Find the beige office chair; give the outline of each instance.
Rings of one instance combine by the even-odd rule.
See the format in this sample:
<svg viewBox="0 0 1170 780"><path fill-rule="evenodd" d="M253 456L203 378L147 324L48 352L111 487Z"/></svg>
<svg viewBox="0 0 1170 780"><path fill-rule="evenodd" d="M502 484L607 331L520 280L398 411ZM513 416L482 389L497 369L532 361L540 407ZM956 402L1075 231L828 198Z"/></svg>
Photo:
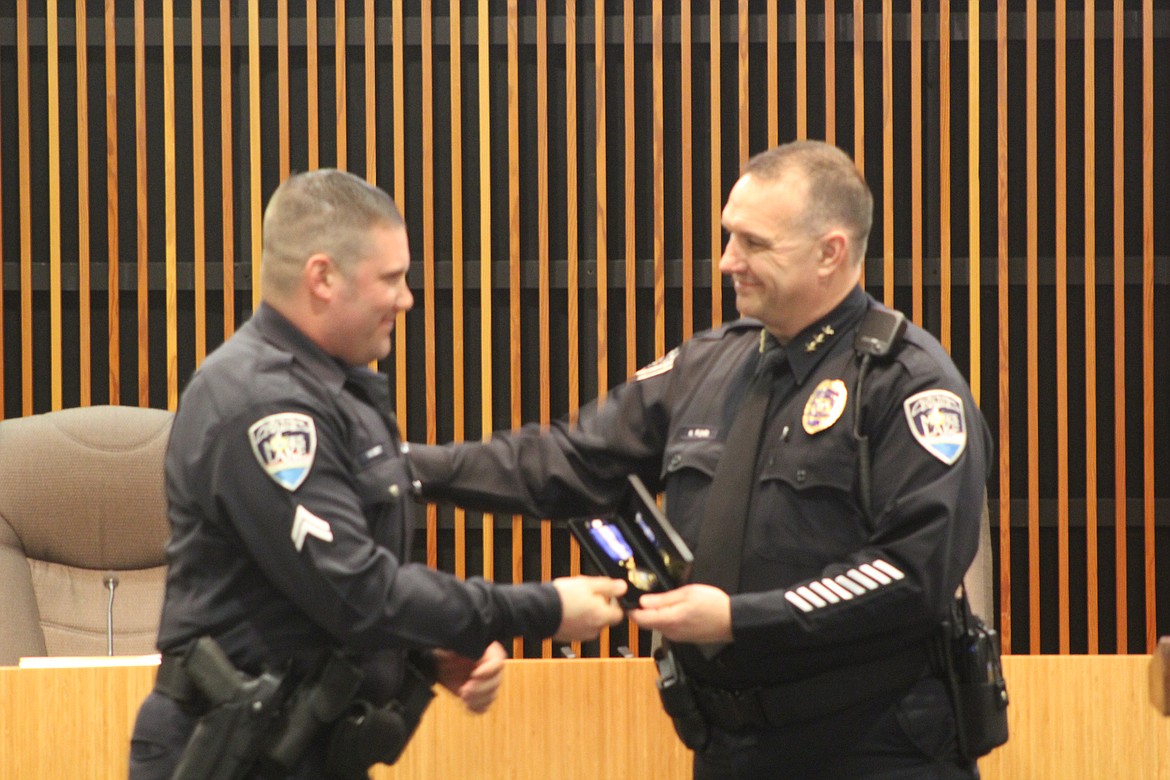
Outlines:
<svg viewBox="0 0 1170 780"><path fill-rule="evenodd" d="M112 650L117 656L154 653L165 577L164 547L168 534L163 483L163 457L172 419L170 411L98 405L0 421L0 665L15 665L21 656L106 655L110 638L106 629L112 624Z"/></svg>

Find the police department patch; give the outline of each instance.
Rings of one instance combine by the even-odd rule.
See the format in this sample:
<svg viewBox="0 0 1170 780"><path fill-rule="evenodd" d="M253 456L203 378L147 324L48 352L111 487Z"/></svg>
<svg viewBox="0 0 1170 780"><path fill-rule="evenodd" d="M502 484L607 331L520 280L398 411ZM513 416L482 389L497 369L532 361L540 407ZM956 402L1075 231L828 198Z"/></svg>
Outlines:
<svg viewBox="0 0 1170 780"><path fill-rule="evenodd" d="M250 426L248 433L252 449L259 463L273 480L291 492L296 490L303 482L311 469L315 455L316 441L315 425L312 418L305 414L289 412L270 415L259 420Z"/></svg>
<svg viewBox="0 0 1170 780"><path fill-rule="evenodd" d="M939 389L933 389L918 393L904 401L904 410L912 433L917 441L929 452L947 465L953 464L964 451L967 440L967 434L962 399L950 391Z"/></svg>
<svg viewBox="0 0 1170 780"><path fill-rule="evenodd" d="M659 359L645 366L637 371L633 376L633 381L639 381L668 372L672 369L674 362L679 350L676 347Z"/></svg>
<svg viewBox="0 0 1170 780"><path fill-rule="evenodd" d="M820 382L808 399L805 406L802 419L803 428L810 435L815 434L827 429L836 423L845 408L848 393L844 382L838 379L830 380L826 379Z"/></svg>

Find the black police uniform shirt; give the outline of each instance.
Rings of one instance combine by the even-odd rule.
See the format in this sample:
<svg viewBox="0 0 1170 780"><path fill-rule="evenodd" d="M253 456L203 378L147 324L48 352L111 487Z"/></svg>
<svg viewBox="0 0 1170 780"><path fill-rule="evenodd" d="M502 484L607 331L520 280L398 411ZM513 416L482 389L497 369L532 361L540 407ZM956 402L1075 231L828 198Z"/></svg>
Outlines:
<svg viewBox="0 0 1170 780"><path fill-rule="evenodd" d="M865 310L877 304L858 287L835 309L785 345L788 369L776 378L755 471L754 488L744 532L739 592L730 596L733 642L709 664L686 663L694 677L727 687L784 683L838 667L886 657L924 641L941 619L976 551L991 445L990 435L965 381L935 338L912 324L888 357L871 364L860 399L853 397L859 366L852 339ZM696 554L708 489L723 450L723 442L758 361L762 324L744 319L698 335L610 392L603 402L582 414L576 427L555 423L544 437L534 425L483 443L411 448L412 467L425 496L474 507L556 518L608 511L619 503L628 473L637 473L651 488L664 491L666 515ZM872 455L872 510L867 518L857 499L858 452L853 433L854 414L860 414Z"/></svg>
<svg viewBox="0 0 1170 780"><path fill-rule="evenodd" d="M398 689L405 650L438 647L478 658L490 642L522 634L543 637L554 633L562 617L559 598L551 585L493 586L476 577L465 582L409 560L413 527L411 494L386 378L364 368L347 368L326 354L273 308L261 304L253 318L207 359L184 391L174 421L164 464L172 535L167 546L169 566L158 644L162 652L179 652L202 634L214 637L237 666L254 673L265 667L307 667L326 649L340 647L367 655L367 698L384 698Z"/></svg>

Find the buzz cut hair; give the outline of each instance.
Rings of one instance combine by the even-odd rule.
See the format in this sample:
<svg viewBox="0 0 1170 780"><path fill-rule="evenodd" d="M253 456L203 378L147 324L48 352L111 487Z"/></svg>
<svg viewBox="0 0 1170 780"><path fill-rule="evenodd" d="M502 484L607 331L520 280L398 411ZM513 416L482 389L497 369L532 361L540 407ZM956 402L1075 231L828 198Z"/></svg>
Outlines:
<svg viewBox="0 0 1170 780"><path fill-rule="evenodd" d="M801 221L810 234L820 234L834 228L841 228L848 234L851 259L855 265L864 260L873 217L873 198L869 188L850 157L837 147L816 140L800 140L781 145L755 155L745 165L743 173L773 183L795 173L806 185L806 196Z"/></svg>
<svg viewBox="0 0 1170 780"><path fill-rule="evenodd" d="M355 175L341 170L327 168L292 174L279 186L271 197L264 212L261 266L261 284L264 295L279 298L293 291L308 258L317 254L328 255L343 274L350 274L359 261L369 255L373 230L378 227L390 229L405 227L402 215L392 199L386 192Z"/></svg>

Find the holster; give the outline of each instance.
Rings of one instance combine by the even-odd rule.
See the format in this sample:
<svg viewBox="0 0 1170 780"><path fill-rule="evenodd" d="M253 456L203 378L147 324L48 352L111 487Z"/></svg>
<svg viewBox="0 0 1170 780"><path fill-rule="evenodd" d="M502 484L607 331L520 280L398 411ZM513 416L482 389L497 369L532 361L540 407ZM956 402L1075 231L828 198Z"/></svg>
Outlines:
<svg viewBox="0 0 1170 780"><path fill-rule="evenodd" d="M283 677L267 673L250 678L237 671L215 641L207 636L193 643L181 662L182 669L210 706L199 720L178 764L172 780L231 780L244 777L260 756L263 744L284 698Z"/></svg>
<svg viewBox="0 0 1170 780"><path fill-rule="evenodd" d="M970 760L977 759L1008 740L1007 708L1009 699L1002 671L998 633L971 611L964 592L953 604L950 618L940 630L941 663L955 713L960 753Z"/></svg>
<svg viewBox="0 0 1170 780"><path fill-rule="evenodd" d="M664 709L671 718L676 732L684 744L693 751L701 751L706 747L710 736L709 726L698 706L694 692L681 666L670 649L664 645L654 650L654 658L660 675L656 683Z"/></svg>
<svg viewBox="0 0 1170 780"><path fill-rule="evenodd" d="M297 686L286 705L265 752L267 760L287 771L296 765L303 757L316 736L326 727L339 719L350 707L364 677L362 669L335 650L317 671Z"/></svg>
<svg viewBox="0 0 1170 780"><path fill-rule="evenodd" d="M336 780L367 780L369 768L378 763L392 764L399 758L417 727L434 696L432 681L409 662L405 668L403 685L396 697L382 707L376 707L369 702L357 700L350 707L350 712L334 725L330 737L326 760L326 768L329 778Z"/></svg>

